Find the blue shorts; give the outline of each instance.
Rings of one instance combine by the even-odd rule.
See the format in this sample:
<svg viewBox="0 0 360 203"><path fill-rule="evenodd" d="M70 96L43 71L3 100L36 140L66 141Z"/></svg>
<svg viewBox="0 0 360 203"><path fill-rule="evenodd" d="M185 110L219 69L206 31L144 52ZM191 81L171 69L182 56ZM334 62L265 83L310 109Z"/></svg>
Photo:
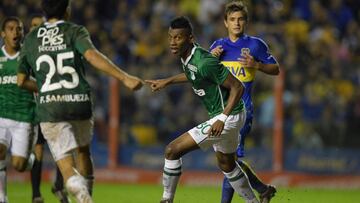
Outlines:
<svg viewBox="0 0 360 203"><path fill-rule="evenodd" d="M251 109L247 110L245 122L243 126L240 131L240 142L236 152L238 158L240 158L244 157L245 140L247 135L248 135L250 131L252 126L253 116L253 111L254 110Z"/></svg>

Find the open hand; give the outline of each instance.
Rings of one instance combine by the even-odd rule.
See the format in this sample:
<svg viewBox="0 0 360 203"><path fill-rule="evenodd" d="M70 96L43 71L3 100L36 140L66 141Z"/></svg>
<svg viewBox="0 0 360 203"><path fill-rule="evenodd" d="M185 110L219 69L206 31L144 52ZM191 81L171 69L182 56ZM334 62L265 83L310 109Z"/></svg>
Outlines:
<svg viewBox="0 0 360 203"><path fill-rule="evenodd" d="M257 68L257 63L253 57L254 56L251 56L248 52L244 52L246 53L244 54L239 58L237 59L241 62L240 63L243 67L250 68Z"/></svg>
<svg viewBox="0 0 360 203"><path fill-rule="evenodd" d="M224 122L223 122L219 120L218 120L214 122L208 132L208 136L215 137L219 137L221 134L224 128Z"/></svg>

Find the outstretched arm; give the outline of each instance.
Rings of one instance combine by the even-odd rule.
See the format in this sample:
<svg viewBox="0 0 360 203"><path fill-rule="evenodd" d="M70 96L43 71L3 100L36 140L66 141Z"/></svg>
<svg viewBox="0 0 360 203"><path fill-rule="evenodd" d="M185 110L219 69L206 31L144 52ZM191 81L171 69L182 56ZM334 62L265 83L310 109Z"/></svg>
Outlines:
<svg viewBox="0 0 360 203"><path fill-rule="evenodd" d="M105 73L114 77L120 81L127 87L132 90L136 90L141 88L143 85L143 81L139 78L135 76L130 75L121 69L113 63L105 56L97 50L93 48L85 51L84 56L89 63L94 67L99 70Z"/></svg>
<svg viewBox="0 0 360 203"><path fill-rule="evenodd" d="M224 109L222 115L221 113L218 117L219 119L215 122L213 124L208 132L210 136L220 136L224 128L225 122L227 118L230 114L234 108L239 102L243 93L244 89L244 87L240 81L235 78L232 74L228 74L227 78L225 80L222 85L224 87L230 90L227 104Z"/></svg>
<svg viewBox="0 0 360 203"><path fill-rule="evenodd" d="M32 79L27 75L24 73L17 73L17 85L22 88L28 90L32 92L38 92L38 90L37 86L36 81Z"/></svg>
<svg viewBox="0 0 360 203"><path fill-rule="evenodd" d="M150 86L153 92L156 91L157 91L167 86L167 85L179 83L183 83L188 81L184 73L182 73L168 78L155 80L145 80Z"/></svg>

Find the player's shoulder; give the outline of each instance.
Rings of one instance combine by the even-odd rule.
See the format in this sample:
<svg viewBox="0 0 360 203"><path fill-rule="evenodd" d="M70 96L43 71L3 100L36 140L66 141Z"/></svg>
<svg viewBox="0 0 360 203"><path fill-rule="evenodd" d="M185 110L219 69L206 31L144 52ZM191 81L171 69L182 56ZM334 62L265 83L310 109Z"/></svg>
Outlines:
<svg viewBox="0 0 360 203"><path fill-rule="evenodd" d="M69 28L74 29L81 29L85 28L83 25L77 24L73 22L67 21L65 21L65 26L66 24Z"/></svg>
<svg viewBox="0 0 360 203"><path fill-rule="evenodd" d="M216 48L215 47L220 45L224 45L226 41L226 38L220 38L218 39L217 39L211 44L210 49Z"/></svg>
<svg viewBox="0 0 360 203"><path fill-rule="evenodd" d="M27 41L37 37L38 34L40 29L45 27L44 23L42 23L42 24L33 29L27 33L24 39L24 43Z"/></svg>
<svg viewBox="0 0 360 203"><path fill-rule="evenodd" d="M194 56L194 60L199 70L202 71L203 69L207 69L210 67L214 67L221 63L220 62L218 58L213 56L209 51L199 46L197 46L195 50Z"/></svg>
<svg viewBox="0 0 360 203"><path fill-rule="evenodd" d="M215 40L214 43L221 44L225 43L226 42L228 38L219 38Z"/></svg>
<svg viewBox="0 0 360 203"><path fill-rule="evenodd" d="M194 54L197 54L202 55L207 53L208 51L199 45L197 44L196 43L195 48Z"/></svg>
<svg viewBox="0 0 360 203"><path fill-rule="evenodd" d="M23 51L24 47L32 46L33 44L33 42L37 35L36 33L38 32L38 27L34 29L25 35L25 36L22 43L22 49Z"/></svg>
<svg viewBox="0 0 360 203"><path fill-rule="evenodd" d="M267 47L267 45L264 40L259 37L247 35L246 38L248 40L252 43L257 46L264 47L264 46Z"/></svg>
<svg viewBox="0 0 360 203"><path fill-rule="evenodd" d="M195 48L195 50L194 55L196 59L201 61L202 60L210 58L216 58L212 56L210 52L202 47L197 45Z"/></svg>
<svg viewBox="0 0 360 203"><path fill-rule="evenodd" d="M73 22L67 21L66 20L63 24L65 33L77 33L81 31L86 29L83 25L77 24Z"/></svg>

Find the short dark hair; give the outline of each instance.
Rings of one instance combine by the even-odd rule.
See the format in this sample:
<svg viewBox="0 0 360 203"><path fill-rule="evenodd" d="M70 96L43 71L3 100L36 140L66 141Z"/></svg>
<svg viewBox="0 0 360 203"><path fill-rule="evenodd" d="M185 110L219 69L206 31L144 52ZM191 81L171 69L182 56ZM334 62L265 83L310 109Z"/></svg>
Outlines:
<svg viewBox="0 0 360 203"><path fill-rule="evenodd" d="M20 24L22 24L22 22L18 17L14 16L10 16L6 17L3 21L1 26L1 30L4 31L7 23L12 22L10 21L15 21L19 23Z"/></svg>
<svg viewBox="0 0 360 203"><path fill-rule="evenodd" d="M36 13L31 15L30 20L31 20L35 18L44 18L44 15L40 13Z"/></svg>
<svg viewBox="0 0 360 203"><path fill-rule="evenodd" d="M192 34L193 29L192 25L190 21L187 17L183 16L179 16L181 17L178 17L174 19L170 22L170 28L173 29L184 29L188 30L189 34Z"/></svg>
<svg viewBox="0 0 360 203"><path fill-rule="evenodd" d="M235 0L230 2L225 5L224 19L227 20L228 15L234 12L239 12L237 11L243 12L247 20L248 20L248 11L247 7L243 1Z"/></svg>
<svg viewBox="0 0 360 203"><path fill-rule="evenodd" d="M47 19L53 18L57 18L59 19L63 18L66 12L66 10L69 4L69 0L42 0L41 5L43 11Z"/></svg>

